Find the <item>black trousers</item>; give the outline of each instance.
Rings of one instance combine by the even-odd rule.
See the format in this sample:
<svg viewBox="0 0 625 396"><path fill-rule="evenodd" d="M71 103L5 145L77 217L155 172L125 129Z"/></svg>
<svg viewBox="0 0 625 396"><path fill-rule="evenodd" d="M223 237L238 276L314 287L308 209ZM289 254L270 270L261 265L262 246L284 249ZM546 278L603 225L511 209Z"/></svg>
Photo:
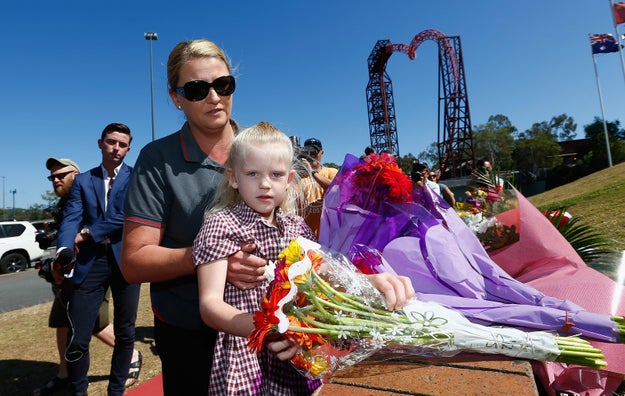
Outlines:
<svg viewBox="0 0 625 396"><path fill-rule="evenodd" d="M154 332L157 351L161 360L164 395L169 396L183 395L188 396L206 396L208 392L209 381L216 336L216 331L208 327L200 330L192 330L176 327L166 323L155 317L154 322Z"/></svg>
<svg viewBox="0 0 625 396"><path fill-rule="evenodd" d="M140 290L140 284L128 284L123 277L110 248L98 254L92 266L83 283L75 285L71 292L68 308L68 315L70 322L70 330L66 355L69 376L74 395L84 395L88 389L89 351L89 345L96 320L107 289L111 287L114 307L114 322L115 344L111 361L108 390L109 395L123 395L134 347L135 335L135 326Z"/></svg>

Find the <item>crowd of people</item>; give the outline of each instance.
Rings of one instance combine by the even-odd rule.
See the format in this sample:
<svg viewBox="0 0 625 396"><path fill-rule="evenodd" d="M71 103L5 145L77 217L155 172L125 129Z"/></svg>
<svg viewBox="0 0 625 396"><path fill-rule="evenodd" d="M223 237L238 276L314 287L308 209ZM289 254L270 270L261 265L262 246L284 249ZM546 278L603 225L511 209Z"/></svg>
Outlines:
<svg viewBox="0 0 625 396"><path fill-rule="evenodd" d="M60 200L63 216L58 218L57 254L52 266L56 309L65 314L69 322L56 324L60 364L57 377L33 392L42 396L66 388L74 395L88 394L89 345L92 333L99 337L104 330L113 327L114 340L107 394L120 395L139 375L143 357L134 347L135 325L141 283L149 283L154 322L154 335L165 395L248 394L292 394L294 386L309 395L320 383L306 379L283 363L294 355L296 348L287 338L273 338L267 345L267 354L255 356L245 352L244 337L253 329L251 314L260 307L260 300L267 286L266 272L277 255L295 235L314 239L323 195L338 170L322 165L323 146L317 138L305 140L306 158L300 158L306 172L301 178L294 169L295 148L285 134L265 121L243 130L232 117L232 97L237 83L227 57L220 47L207 40L188 40L175 45L168 58L167 73L170 99L187 119L180 129L143 147L133 168L123 162L133 137L125 124L114 123L106 126L97 142L103 158L98 166L82 174L71 160L50 158L47 165ZM385 295L390 310L401 306L415 294L408 278L386 274L370 275L371 282ZM108 289L113 302L113 324L100 314L108 309Z"/></svg>

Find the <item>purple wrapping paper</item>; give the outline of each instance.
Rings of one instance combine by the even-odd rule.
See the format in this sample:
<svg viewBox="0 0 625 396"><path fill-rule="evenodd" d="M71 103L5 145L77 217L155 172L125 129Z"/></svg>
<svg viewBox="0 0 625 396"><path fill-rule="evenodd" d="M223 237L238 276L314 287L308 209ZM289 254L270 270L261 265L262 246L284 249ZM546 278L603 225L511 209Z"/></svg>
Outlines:
<svg viewBox="0 0 625 396"><path fill-rule="evenodd" d="M438 302L463 313L469 320L482 324L496 324L521 327L527 329L553 330L566 335L578 334L605 341L619 341L616 326L607 315L592 313L569 301L546 296L537 290L512 278L491 260L477 238L452 209L427 187L415 190L414 199L416 203L382 205L376 214L344 202L346 197L350 196L348 183L340 183L360 159L348 154L339 173L325 195L319 238L321 244L348 255L351 246L361 244L379 250L397 274L409 277L418 293L417 298ZM575 323L573 327L564 326L567 321Z"/></svg>

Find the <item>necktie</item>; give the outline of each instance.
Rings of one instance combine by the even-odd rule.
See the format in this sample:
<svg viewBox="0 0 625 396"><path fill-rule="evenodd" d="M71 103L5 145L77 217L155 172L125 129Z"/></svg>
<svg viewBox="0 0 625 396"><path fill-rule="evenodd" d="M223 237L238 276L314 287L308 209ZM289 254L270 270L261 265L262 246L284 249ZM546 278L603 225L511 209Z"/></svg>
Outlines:
<svg viewBox="0 0 625 396"><path fill-rule="evenodd" d="M109 180L107 192L106 198L107 196L107 202L110 197L110 195L114 181L114 177L111 177Z"/></svg>

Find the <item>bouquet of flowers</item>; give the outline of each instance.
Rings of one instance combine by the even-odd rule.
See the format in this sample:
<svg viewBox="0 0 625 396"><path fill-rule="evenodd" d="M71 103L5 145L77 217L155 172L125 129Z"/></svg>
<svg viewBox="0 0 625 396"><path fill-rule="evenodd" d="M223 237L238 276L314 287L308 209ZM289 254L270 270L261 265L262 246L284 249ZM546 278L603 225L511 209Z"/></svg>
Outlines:
<svg viewBox="0 0 625 396"><path fill-rule="evenodd" d="M375 162L368 163L348 154L343 165L325 195L318 241L323 245L347 255L355 262L362 263L366 260L353 258L354 251L367 249L367 260L381 257L384 261L383 265L374 261L367 264L368 271L391 271L410 278L420 300L436 302L460 312L473 323L488 325L503 325L526 329L557 331L563 335L579 335L610 343L625 341L625 327L621 311L606 312L603 295L600 299L586 298L576 304L566 298L589 288L581 284L575 289L570 288L567 274L574 270L584 274L587 285L590 279L605 287L592 292L602 294L612 293L614 282L607 281L585 266L566 241L558 235L551 235L544 227L554 228L522 195L514 191L520 207L496 214L499 218L506 213L516 213L520 218L520 241L488 253L474 233L452 208L426 186L414 188L410 199L403 202L386 203L382 196L375 198L379 205L367 208L349 198L355 195L352 189L367 189L359 196L373 196L386 190L374 184L355 184L349 180L358 180L358 175L364 168L370 176L378 166ZM611 352L607 359L610 366L622 370L623 363L622 354ZM565 270L559 278L550 276L556 263L561 262ZM392 182L408 176L399 170L394 176L383 179ZM526 218L518 213L532 213L533 208L539 218ZM624 349L607 346L605 350L618 352ZM613 297L623 300L623 292ZM383 172L391 172L387 166ZM595 300L603 303L594 305Z"/></svg>
<svg viewBox="0 0 625 396"><path fill-rule="evenodd" d="M518 202L515 191L511 189L504 189L502 185L491 180L487 175L477 173L476 177L480 184L467 192L471 195L463 202L458 203L456 211L459 216L465 222L478 238L487 252L493 251L518 241L520 233L519 228L520 224L519 217Z"/></svg>
<svg viewBox="0 0 625 396"><path fill-rule="evenodd" d="M356 363L372 355L385 357L400 353L426 357L448 357L463 352L474 352L540 360L569 362L592 367L604 367L602 352L579 337L560 337L548 332L525 332L514 328L481 326L470 322L456 311L448 309L437 303L413 300L400 311L390 312L385 309L384 298L362 274L342 255L324 248L309 240L297 238L280 254L274 278L262 303L262 311L256 312L254 318L256 328L249 337L249 348L254 351L261 351L266 336L280 332L298 344L299 349L292 362L301 372L310 378L326 378L336 370Z"/></svg>

